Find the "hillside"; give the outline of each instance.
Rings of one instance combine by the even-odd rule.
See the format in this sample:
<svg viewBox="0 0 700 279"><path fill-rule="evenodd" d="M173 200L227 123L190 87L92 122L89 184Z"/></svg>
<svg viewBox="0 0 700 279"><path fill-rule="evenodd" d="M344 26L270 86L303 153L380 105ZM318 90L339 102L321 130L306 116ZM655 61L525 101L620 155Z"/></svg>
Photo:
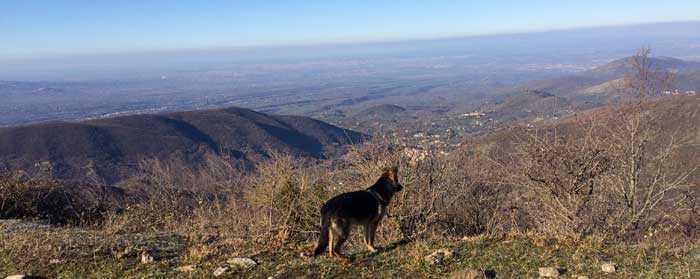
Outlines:
<svg viewBox="0 0 700 279"><path fill-rule="evenodd" d="M502 123L512 123L523 122L525 123L542 121L570 113L571 104L567 99L553 95L543 91L533 91L529 90L505 98L504 100L495 104L491 107L485 109L489 118L496 120Z"/></svg>
<svg viewBox="0 0 700 279"><path fill-rule="evenodd" d="M654 123L659 126L664 133L674 135L674 137L688 139L692 141L700 141L700 129L697 129L697 123L700 123L700 95L687 96L685 95L678 95L674 96L666 96L660 97L646 101L643 108L644 112L654 116ZM608 122L615 123L616 119L612 108L608 106L604 106L587 110L536 126L534 127L541 130L552 130L556 129L560 135L564 136L570 133L581 132L575 125L592 121L596 121L601 123ZM517 127L513 128L504 128L497 130L485 135L481 140L488 142L511 138L515 134L521 133L525 127ZM499 142L502 145L507 145L511 143Z"/></svg>
<svg viewBox="0 0 700 279"><path fill-rule="evenodd" d="M578 141L582 146L574 147L569 144L563 145L574 149L578 148L582 150L593 146L593 141L600 145L600 150L606 149L610 152L622 152L614 156L624 157L625 153L619 150L613 150L616 143L629 144L630 140L624 134L628 124L616 106L603 106L550 120L544 122L526 126L504 126L470 139L470 144L476 145L478 149L488 150L490 158L511 158L516 154L522 155L522 145L541 143L552 143L547 141L570 143L578 140L589 139L590 146ZM700 130L697 125L700 121L700 96L674 95L676 96L665 96L645 101L642 107L641 114L647 117L644 122L645 127L653 127L645 133L651 134L644 143L649 154L665 148L672 142L674 152L664 155L668 157L669 169L675 171L689 171L694 174L688 176L689 185L698 185L700 181L700 166L697 159L700 155ZM560 155L561 150L549 150L546 154ZM658 158L649 156L646 160L657 160ZM567 158L562 161L576 159ZM578 154L578 151L570 154Z"/></svg>
<svg viewBox="0 0 700 279"><path fill-rule="evenodd" d="M420 111L414 107L409 108L392 104L379 104L361 108L357 110L351 111L341 115L340 114L326 118L342 127L357 131L371 135L386 132L398 126L404 126L405 122L415 122Z"/></svg>
<svg viewBox="0 0 700 279"><path fill-rule="evenodd" d="M572 75L554 79L529 82L516 86L517 90L535 90L547 92L559 96L568 98L580 105L588 104L589 107L605 103L610 94L615 92L613 85L626 75L634 71L633 64L635 57L625 57L575 75ZM650 57L648 65L652 71L666 71L673 74L673 82L681 92L700 89L700 62L686 61L678 59L666 57Z"/></svg>
<svg viewBox="0 0 700 279"><path fill-rule="evenodd" d="M338 150L339 146L363 141L361 134L306 117L269 115L242 108L194 111L148 115L134 115L77 122L51 122L0 129L0 158L2 162L1 168L20 169L30 173L49 172L52 178L78 180L96 176L111 184L128 176L141 158L180 158L195 165L207 154L217 154L246 161L259 156L265 156L270 149L307 157L322 158Z"/></svg>

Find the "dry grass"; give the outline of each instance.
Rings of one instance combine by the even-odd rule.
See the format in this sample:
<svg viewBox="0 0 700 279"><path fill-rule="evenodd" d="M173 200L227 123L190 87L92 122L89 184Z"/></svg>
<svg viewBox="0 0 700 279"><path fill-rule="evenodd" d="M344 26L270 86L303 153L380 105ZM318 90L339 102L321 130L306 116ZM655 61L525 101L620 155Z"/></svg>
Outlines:
<svg viewBox="0 0 700 279"><path fill-rule="evenodd" d="M224 266L228 258L239 256L253 257L260 265L250 269L231 268L222 278L264 278L271 276L278 278L384 278L397 276L403 278L432 278L456 276L468 268L495 275L499 278L536 278L538 267L551 266L566 269L566 275L584 275L594 278L695 278L700 275L697 257L689 255L688 251L697 245L680 249L664 245L633 245L610 242L602 238L592 237L580 240L562 240L535 234L512 234L472 237L466 240L456 239L428 239L397 245L381 242L388 250L375 254L368 254L360 243L351 244L348 250L353 262L347 263L322 257L314 259L300 257L299 253L310 249L308 242L299 246L290 243L274 248L253 247L236 251L215 250L223 241L213 241L206 245L188 240L186 236L173 233L124 233L109 235L93 229L45 227L1 223L0 233L10 241L0 248L0 276L18 273L40 275L52 278L210 278L217 267ZM434 266L423 259L437 249L449 249L456 255ZM600 264L615 262L620 270L613 275L604 275L600 270ZM144 251L156 256L156 263L141 264L138 255ZM196 265L193 272L179 272L174 268L187 265ZM16 231L8 234L9 227Z"/></svg>

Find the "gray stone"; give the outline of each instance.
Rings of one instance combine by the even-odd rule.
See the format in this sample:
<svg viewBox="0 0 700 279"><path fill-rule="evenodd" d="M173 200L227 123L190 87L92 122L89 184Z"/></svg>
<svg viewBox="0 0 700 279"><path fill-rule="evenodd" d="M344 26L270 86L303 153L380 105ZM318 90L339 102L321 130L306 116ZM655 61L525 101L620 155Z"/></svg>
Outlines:
<svg viewBox="0 0 700 279"><path fill-rule="evenodd" d="M442 257L444 259L448 259L454 257L455 253L448 249L445 248L441 249L435 251L430 255Z"/></svg>
<svg viewBox="0 0 700 279"><path fill-rule="evenodd" d="M424 260L430 264L433 265L440 265L443 263L442 258L433 255L429 255L425 257L424 256Z"/></svg>
<svg viewBox="0 0 700 279"><path fill-rule="evenodd" d="M539 268L539 276L542 278L550 278L559 277L560 274L559 273L558 269L554 267L543 267Z"/></svg>
<svg viewBox="0 0 700 279"><path fill-rule="evenodd" d="M229 267L218 267L213 273L214 276L217 277L222 275L228 271L229 269Z"/></svg>
<svg viewBox="0 0 700 279"><path fill-rule="evenodd" d="M616 265L613 263L608 263L601 265L601 270L606 273L615 273L616 271Z"/></svg>
<svg viewBox="0 0 700 279"><path fill-rule="evenodd" d="M234 258L227 260L227 263L231 266L236 266L244 268L249 268L257 265L257 261L256 263L253 259L240 257L238 258Z"/></svg>
<svg viewBox="0 0 700 279"><path fill-rule="evenodd" d="M435 251L430 255L424 257L424 260L429 263L435 265L439 265L443 263L444 259L449 259L454 257L456 253L446 248L442 248Z"/></svg>

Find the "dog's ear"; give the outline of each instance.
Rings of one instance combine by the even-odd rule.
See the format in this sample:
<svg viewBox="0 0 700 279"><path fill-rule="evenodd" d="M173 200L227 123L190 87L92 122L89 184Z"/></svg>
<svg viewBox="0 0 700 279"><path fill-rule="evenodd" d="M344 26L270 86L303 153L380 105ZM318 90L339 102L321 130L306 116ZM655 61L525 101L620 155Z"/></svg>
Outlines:
<svg viewBox="0 0 700 279"><path fill-rule="evenodd" d="M397 176L398 172L398 168L397 166L393 166L391 167L386 169L382 176L386 177L394 181L398 181L398 177Z"/></svg>

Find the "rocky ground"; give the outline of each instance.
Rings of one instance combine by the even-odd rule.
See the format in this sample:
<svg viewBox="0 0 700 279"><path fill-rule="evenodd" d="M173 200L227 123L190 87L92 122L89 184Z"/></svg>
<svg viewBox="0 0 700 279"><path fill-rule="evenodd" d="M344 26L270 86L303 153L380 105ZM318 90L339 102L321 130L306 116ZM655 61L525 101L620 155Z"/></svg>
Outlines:
<svg viewBox="0 0 700 279"><path fill-rule="evenodd" d="M272 249L253 249L229 250L223 253L207 253L223 240L211 240L209 245L194 244L185 236L172 233L128 233L95 231L87 229L59 228L31 223L4 220L0 222L0 278L20 278L12 275L36 276L34 278L533 278L542 277L587 278L700 278L700 247L679 247L608 243L600 238L580 241L567 241L543 238L531 235L485 236L428 241L380 243L384 248L376 253L369 253L355 240L345 252L351 258L346 261L329 258L325 255L315 258L306 257L314 243L290 244Z"/></svg>

